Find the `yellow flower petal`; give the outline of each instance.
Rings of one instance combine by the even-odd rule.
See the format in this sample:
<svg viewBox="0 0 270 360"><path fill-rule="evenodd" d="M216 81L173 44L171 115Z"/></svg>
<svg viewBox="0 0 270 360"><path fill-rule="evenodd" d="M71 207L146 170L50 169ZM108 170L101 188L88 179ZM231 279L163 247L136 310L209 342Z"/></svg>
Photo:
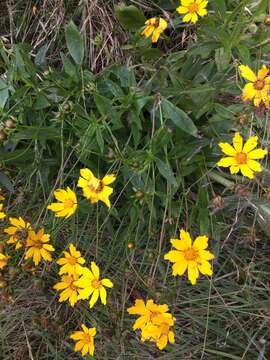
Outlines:
<svg viewBox="0 0 270 360"><path fill-rule="evenodd" d="M194 284L195 286L198 276L199 278L199 272L198 267L193 265L194 264L188 264L188 278L193 286Z"/></svg>
<svg viewBox="0 0 270 360"><path fill-rule="evenodd" d="M184 253L181 251L176 250L172 250L170 251L166 254L164 255L164 259L167 260L168 260L175 263L176 262L181 262L184 258Z"/></svg>
<svg viewBox="0 0 270 360"><path fill-rule="evenodd" d="M116 180L116 176L112 174L108 174L110 175L106 175L102 180L103 185L108 185L112 183Z"/></svg>
<svg viewBox="0 0 270 360"><path fill-rule="evenodd" d="M82 169L80 170L80 174L84 179L89 180L93 178L94 176L92 172L87 168Z"/></svg>
<svg viewBox="0 0 270 360"><path fill-rule="evenodd" d="M99 297L99 290L97 289L95 289L91 297L89 304L90 308L92 308L95 304L97 301Z"/></svg>
<svg viewBox="0 0 270 360"><path fill-rule="evenodd" d="M244 145L243 150L244 153L248 153L256 147L258 142L258 138L257 136L253 136L248 139Z"/></svg>
<svg viewBox="0 0 270 360"><path fill-rule="evenodd" d="M208 237L206 236L198 236L195 240L193 244L193 248L195 248L197 250L205 250L208 246Z"/></svg>
<svg viewBox="0 0 270 360"><path fill-rule="evenodd" d="M109 279L105 278L106 279L102 279L101 282L102 285L107 287L112 288L113 287L113 283Z"/></svg>
<svg viewBox="0 0 270 360"><path fill-rule="evenodd" d="M188 266L188 262L184 259L180 262L176 262L172 267L172 275L174 276L178 276L176 275L182 276L186 270Z"/></svg>
<svg viewBox="0 0 270 360"><path fill-rule="evenodd" d="M188 13L188 8L183 6L180 6L176 8L176 10L179 14L183 14Z"/></svg>
<svg viewBox="0 0 270 360"><path fill-rule="evenodd" d="M257 92L258 91L254 88L253 83L249 83L245 85L242 91L242 95L243 101L246 101L251 100L256 96Z"/></svg>
<svg viewBox="0 0 270 360"><path fill-rule="evenodd" d="M186 14L183 18L183 22L187 22L191 21L192 17L192 15L193 14L190 13Z"/></svg>
<svg viewBox="0 0 270 360"><path fill-rule="evenodd" d="M102 285L99 289L101 302L103 305L106 305L107 294L106 290Z"/></svg>
<svg viewBox="0 0 270 360"><path fill-rule="evenodd" d="M234 165L230 167L230 172L231 174L235 174L239 172L240 168L238 165L235 165L234 167Z"/></svg>
<svg viewBox="0 0 270 360"><path fill-rule="evenodd" d="M247 162L247 166L252 170L256 172L260 172L262 171L262 167L261 167L260 163L254 160L248 160Z"/></svg>
<svg viewBox="0 0 270 360"><path fill-rule="evenodd" d="M243 139L239 132L236 132L233 138L233 145L236 151L237 152L241 152L243 147Z"/></svg>
<svg viewBox="0 0 270 360"><path fill-rule="evenodd" d="M237 163L235 159L236 158L230 157L227 157L220 159L218 163L217 164L218 166L223 167L227 167L237 165Z"/></svg>
<svg viewBox="0 0 270 360"><path fill-rule="evenodd" d="M258 79L260 80L264 80L264 78L268 75L269 71L269 70L264 64L258 72Z"/></svg>
<svg viewBox="0 0 270 360"><path fill-rule="evenodd" d="M254 174L252 170L246 165L244 164L245 165L240 165L240 170L242 174L250 179L253 179L254 178Z"/></svg>
<svg viewBox="0 0 270 360"><path fill-rule="evenodd" d="M93 274L96 279L99 279L100 275L100 271L98 266L97 266L95 262L92 261L91 264L91 269Z"/></svg>
<svg viewBox="0 0 270 360"><path fill-rule="evenodd" d="M256 75L254 73L248 66L244 65L240 65L239 68L240 71L242 76L243 77L248 80L252 82L255 82L257 79Z"/></svg>
<svg viewBox="0 0 270 360"><path fill-rule="evenodd" d="M195 24L198 20L198 15L195 13L192 14L191 22Z"/></svg>
<svg viewBox="0 0 270 360"><path fill-rule="evenodd" d="M213 273L211 264L207 261L202 261L200 266L199 264L198 266L199 270L203 275L207 275L212 276Z"/></svg>

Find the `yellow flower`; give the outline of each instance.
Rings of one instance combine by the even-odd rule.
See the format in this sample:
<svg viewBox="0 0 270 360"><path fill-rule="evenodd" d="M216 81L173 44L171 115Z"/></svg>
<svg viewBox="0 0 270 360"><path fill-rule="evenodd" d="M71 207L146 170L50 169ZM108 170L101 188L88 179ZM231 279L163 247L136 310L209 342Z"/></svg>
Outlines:
<svg viewBox="0 0 270 360"><path fill-rule="evenodd" d="M198 15L202 17L208 14L206 7L208 3L208 1L204 0L181 0L181 5L175 10L180 14L186 14L183 18L183 22L189 22L196 23L198 20Z"/></svg>
<svg viewBox="0 0 270 360"><path fill-rule="evenodd" d="M10 257L11 256L4 255L4 254L0 252L0 269L3 269L7 264L8 260Z"/></svg>
<svg viewBox="0 0 270 360"><path fill-rule="evenodd" d="M92 356L94 355L94 348L95 350L94 343L94 338L96 334L96 328L87 328L83 323L81 326L83 330L84 331L75 331L75 332L71 334L70 338L78 342L76 343L75 347L75 351L79 351L83 354L81 355L84 356L88 353Z"/></svg>
<svg viewBox="0 0 270 360"><path fill-rule="evenodd" d="M200 271L203 275L207 275L211 276L213 273L211 264L207 261L214 259L214 255L209 251L206 250L208 246L208 238L205 236L198 236L195 240L193 244L189 233L181 229L180 232L180 239L171 239L170 241L176 250L172 250L165 254L164 259L170 261L174 263L173 267L173 276L180 276L184 274L187 269L188 273L188 278L193 286L196 282Z"/></svg>
<svg viewBox="0 0 270 360"><path fill-rule="evenodd" d="M5 200L5 197L0 194L0 201ZM0 187L0 192L1 194L2 190Z"/></svg>
<svg viewBox="0 0 270 360"><path fill-rule="evenodd" d="M269 93L270 87L270 76L268 76L269 70L264 64L258 72L256 77L255 73L249 68L250 67L243 65L238 66L242 76L243 77L250 82L244 86L242 94L243 101L253 100L255 106L258 107L263 102L268 109L270 106L270 97Z"/></svg>
<svg viewBox="0 0 270 360"><path fill-rule="evenodd" d="M67 273L70 275L78 274L78 275L82 273L83 266L82 268L82 266L85 262L84 258L81 255L80 251L77 251L74 245L70 243L69 248L69 252L65 251L64 252L64 256L66 257L60 258L57 262L57 264L61 265L61 267L59 273L61 275Z"/></svg>
<svg viewBox="0 0 270 360"><path fill-rule="evenodd" d="M155 317L158 316L162 315L166 317L172 318L172 314L166 313L170 310L166 304L161 305L155 304L153 300L152 299L148 300L147 299L146 305L142 299L136 299L135 304L135 306L133 306L127 309L128 313L134 315L140 315L140 316L135 322L133 326L133 330L141 329L146 326L149 322L152 322Z"/></svg>
<svg viewBox="0 0 270 360"><path fill-rule="evenodd" d="M17 218L10 217L9 219L10 225L14 225L4 229L4 232L11 236L9 238L7 241L8 244L16 244L16 249L18 249L25 245L28 237L29 230L31 230L31 226L30 223L24 221L21 217Z"/></svg>
<svg viewBox="0 0 270 360"><path fill-rule="evenodd" d="M109 198L113 191L112 187L107 186L115 181L116 179L115 175L111 174L107 175L101 180L95 177L89 169L85 168L80 170L80 176L78 183L78 187L81 187L83 190L83 195L89 200L93 203L98 203L96 202L100 201L104 202L110 209L111 206Z"/></svg>
<svg viewBox="0 0 270 360"><path fill-rule="evenodd" d="M48 209L53 211L54 212L56 217L63 217L67 218L74 214L76 212L77 206L77 198L75 193L68 187L67 186L66 190L62 189L57 189L54 193L55 198L60 202L54 203L53 203L47 206Z"/></svg>
<svg viewBox="0 0 270 360"><path fill-rule="evenodd" d="M40 229L36 234L35 231L31 230L29 231L29 235L27 240L26 243L26 247L30 247L29 248L26 252L25 257L25 259L32 258L33 258L34 263L36 267L37 266L41 260L42 258L46 261L51 261L52 259L50 252L52 252L56 249L50 244L47 243L50 241L50 235L48 234L44 234L44 229Z"/></svg>
<svg viewBox="0 0 270 360"><path fill-rule="evenodd" d="M79 278L77 274L72 274L74 275L66 275L62 276L61 280L62 281L55 284L53 288L58 291L63 290L60 294L59 302L67 301L68 300L71 306L74 307L74 306L79 299L78 298L78 293L79 289L75 284L75 283L78 279Z"/></svg>
<svg viewBox="0 0 270 360"><path fill-rule="evenodd" d="M91 296L89 303L91 309L97 301L100 296L102 304L106 305L107 293L105 287L113 288L113 284L110 280L106 278L104 279L100 279L100 271L99 267L94 263L96 262L91 262L91 270L87 268L82 268L82 275L79 280L74 283L80 288L79 293L78 299L87 299Z"/></svg>
<svg viewBox="0 0 270 360"><path fill-rule="evenodd" d="M3 205L4 204L0 203L0 220L4 218L5 218L6 214L2 211L3 209ZM0 197L1 199L1 195Z"/></svg>
<svg viewBox="0 0 270 360"><path fill-rule="evenodd" d="M148 37L152 36L151 41L152 39L152 43L156 43L158 40L162 32L163 33L164 32L168 25L166 21L162 18L151 18L145 22L146 27L145 28L141 34L148 38Z"/></svg>
<svg viewBox="0 0 270 360"><path fill-rule="evenodd" d="M217 164L218 166L225 167L230 167L231 174L235 174L240 171L245 176L251 179L255 178L254 177L254 172L261 172L262 168L259 162L255 161L257 159L262 159L267 154L267 150L259 149L261 148L255 149L257 145L258 141L258 136L250 137L243 146L243 139L241 135L237 132L236 132L233 139L233 147L228 143L220 143L218 144L224 154L228 156L221 159Z"/></svg>
<svg viewBox="0 0 270 360"><path fill-rule="evenodd" d="M141 339L143 342L147 340L156 342L157 347L161 350L162 350L166 347L168 342L173 343L175 342L175 337L174 333L170 328L174 325L175 319L174 317L164 317L164 315L159 315L154 318L152 322L147 324L142 330L141 335Z"/></svg>

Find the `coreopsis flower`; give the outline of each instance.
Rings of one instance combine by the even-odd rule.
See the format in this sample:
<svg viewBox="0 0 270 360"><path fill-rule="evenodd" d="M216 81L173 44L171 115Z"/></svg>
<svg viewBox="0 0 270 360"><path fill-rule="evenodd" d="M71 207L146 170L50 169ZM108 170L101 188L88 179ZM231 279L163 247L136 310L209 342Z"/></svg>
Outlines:
<svg viewBox="0 0 270 360"><path fill-rule="evenodd" d="M196 284L197 279L199 276L199 272L205 275L213 275L212 266L208 261L214 259L214 255L210 251L206 250L208 246L208 238L205 236L198 236L192 244L192 241L189 233L181 229L180 232L180 239L171 239L170 241L172 245L177 250L172 250L165 254L164 259L174 263L172 268L173 270L173 276L182 276L187 269L188 273L188 278L192 285Z"/></svg>
<svg viewBox="0 0 270 360"><path fill-rule="evenodd" d="M40 262L42 258L46 261L52 261L52 257L50 252L52 252L56 249L50 244L47 243L50 241L50 235L44 233L44 229L40 229L37 233L35 231L31 230L30 229L28 237L26 241L26 246L28 249L25 254L25 259L32 258L36 267Z"/></svg>
<svg viewBox="0 0 270 360"><path fill-rule="evenodd" d="M156 43L158 40L161 34L164 32L168 25L166 21L162 18L151 18L145 22L145 28L141 34L148 38L149 37L151 36L152 43Z"/></svg>
<svg viewBox="0 0 270 360"><path fill-rule="evenodd" d="M74 192L68 187L67 186L66 190L62 189L58 189L54 191L54 195L58 202L54 203L51 204L47 206L48 209L54 212L56 217L63 217L67 218L74 214L76 212L77 206L77 198L75 192Z"/></svg>
<svg viewBox="0 0 270 360"><path fill-rule="evenodd" d="M66 275L62 276L61 281L56 284L55 284L53 288L58 291L64 290L60 293L59 303L60 302L66 301L68 300L71 306L74 307L74 306L78 300L78 293L79 289L75 284L79 277L76 273L71 275Z"/></svg>
<svg viewBox="0 0 270 360"><path fill-rule="evenodd" d="M116 179L115 175L111 174L105 176L102 180L95 177L91 171L87 168L85 168L80 170L80 175L79 180L77 186L83 188L83 195L92 203L96 203L100 201L104 202L110 209L111 206L111 202L110 204L109 196L113 193L113 189L107 185L113 183Z"/></svg>
<svg viewBox="0 0 270 360"><path fill-rule="evenodd" d="M175 319L174 317L166 317L163 315L158 315L153 318L152 322L147 324L142 330L141 335L141 339L143 342L147 340L155 342L157 346L160 350L162 350L166 347L168 342L173 343L175 342L175 337L174 332L170 328L174 325Z"/></svg>
<svg viewBox="0 0 270 360"><path fill-rule="evenodd" d="M75 282L75 285L79 287L79 294L78 299L87 299L91 296L89 303L90 309L94 306L100 296L102 305L106 305L107 293L105 287L112 288L114 284L110 280L106 278L104 279L100 279L100 271L99 267L94 263L96 262L91 262L91 270L87 268L82 268L82 274L79 280Z"/></svg>
<svg viewBox="0 0 270 360"><path fill-rule="evenodd" d="M172 318L172 315L168 313L169 309L167 305L165 304L161 305L155 304L153 300L152 299L148 300L147 299L146 305L142 299L136 299L135 304L135 305L127 309L128 313L132 315L140 315L140 316L135 322L133 326L134 331L135 330L144 328L148 323L152 322L155 317L161 315L165 317Z"/></svg>
<svg viewBox="0 0 270 360"><path fill-rule="evenodd" d="M75 332L71 334L70 338L77 342L76 343L74 350L77 351L81 352L82 356L85 356L87 353L92 356L94 355L94 348L95 350L94 343L94 338L96 334L96 328L87 328L83 323L81 326L83 331L75 331Z"/></svg>
<svg viewBox="0 0 270 360"><path fill-rule="evenodd" d="M14 244L16 245L16 249L18 249L25 245L28 238L29 231L31 230L31 226L30 223L24 221L21 217L17 218L9 217L9 221L12 226L9 227L4 229L4 232L11 236L9 238L7 241L7 244Z"/></svg>
<svg viewBox="0 0 270 360"><path fill-rule="evenodd" d="M0 252L0 269L2 269L7 265L8 259L11 257L9 256L8 256Z"/></svg>
<svg viewBox="0 0 270 360"><path fill-rule="evenodd" d="M70 275L78 274L78 275L82 273L83 266L82 268L82 266L85 262L85 260L81 255L80 251L76 250L75 246L71 243L69 246L69 252L65 251L64 252L64 257L59 259L57 262L61 267L59 273L61 275L67 273Z"/></svg>
<svg viewBox="0 0 270 360"><path fill-rule="evenodd" d="M183 22L190 22L195 23L197 22L199 17L198 16L202 17L206 15L208 13L206 8L208 3L208 1L204 0L181 0L181 5L175 10L180 14L186 14L183 18Z"/></svg>
<svg viewBox="0 0 270 360"><path fill-rule="evenodd" d="M253 100L254 106L259 107L263 102L268 109L270 106L270 93L269 95L270 87L270 81L269 70L264 64L261 68L256 75L248 66L244 65L238 66L242 76L243 77L250 82L243 87L242 95L243 101Z"/></svg>
<svg viewBox="0 0 270 360"><path fill-rule="evenodd" d="M6 217L6 214L2 211L3 209L3 205L4 204L0 203L0 220Z"/></svg>
<svg viewBox="0 0 270 360"><path fill-rule="evenodd" d="M233 139L233 146L228 143L220 143L218 144L222 151L227 157L222 158L217 164L218 166L225 167L229 167L231 174L237 174L240 170L242 174L250 179L254 179L254 172L261 172L262 168L259 162L255 160L262 159L267 154L267 150L261 149L262 148L255 149L259 140L257 136L250 137L243 145L243 139L241 135L237 132L236 132Z"/></svg>

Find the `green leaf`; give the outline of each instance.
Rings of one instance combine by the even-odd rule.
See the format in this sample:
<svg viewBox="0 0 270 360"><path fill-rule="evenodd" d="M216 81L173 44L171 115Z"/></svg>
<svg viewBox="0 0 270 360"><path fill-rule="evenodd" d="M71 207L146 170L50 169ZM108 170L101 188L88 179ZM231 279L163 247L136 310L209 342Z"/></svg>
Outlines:
<svg viewBox="0 0 270 360"><path fill-rule="evenodd" d="M81 65L82 65L84 57L84 41L83 37L78 30L74 23L71 21L67 26L66 28L65 35L67 45L69 52L76 64Z"/></svg>
<svg viewBox="0 0 270 360"><path fill-rule="evenodd" d="M46 54L49 47L49 46L47 43L41 47L38 51L35 58L35 65L42 67L46 67L47 65Z"/></svg>
<svg viewBox="0 0 270 360"><path fill-rule="evenodd" d="M198 131L196 127L190 117L182 110L176 106L168 100L164 99L162 102L162 109L164 116L166 119L170 119L174 124L185 132L195 137L198 136Z"/></svg>
<svg viewBox="0 0 270 360"><path fill-rule="evenodd" d="M168 182L169 183L174 186L177 187L178 185L171 169L170 166L158 158L155 158L155 162L160 173Z"/></svg>
<svg viewBox="0 0 270 360"><path fill-rule="evenodd" d="M116 16L121 25L125 28L129 30L134 31L138 30L139 28L143 26L146 20L143 13L136 7L133 5L127 6L123 4L122 4L118 6L117 6L115 10Z"/></svg>
<svg viewBox="0 0 270 360"><path fill-rule="evenodd" d="M2 108L3 109L8 99L9 95L8 89L8 85L1 79L0 80L0 108Z"/></svg>
<svg viewBox="0 0 270 360"><path fill-rule="evenodd" d="M0 171L0 182L5 188L11 192L14 192L14 188L11 181L7 175Z"/></svg>

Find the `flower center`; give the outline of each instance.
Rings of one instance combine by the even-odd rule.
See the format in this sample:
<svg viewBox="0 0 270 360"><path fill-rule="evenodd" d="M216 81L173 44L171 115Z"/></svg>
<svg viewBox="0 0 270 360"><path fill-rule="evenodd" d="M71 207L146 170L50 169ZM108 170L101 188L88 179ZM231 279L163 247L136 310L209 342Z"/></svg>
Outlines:
<svg viewBox="0 0 270 360"><path fill-rule="evenodd" d="M198 256L198 252L195 249L191 248L189 249L184 252L184 256L187 261L192 261L196 260Z"/></svg>
<svg viewBox="0 0 270 360"><path fill-rule="evenodd" d="M155 21L154 25L157 29L158 28L160 24L160 20L158 17Z"/></svg>
<svg viewBox="0 0 270 360"><path fill-rule="evenodd" d="M40 240L36 240L34 246L35 248L42 249L43 245L43 244Z"/></svg>
<svg viewBox="0 0 270 360"><path fill-rule="evenodd" d="M77 259L74 257L69 257L67 260L70 265L75 265L77 263Z"/></svg>
<svg viewBox="0 0 270 360"><path fill-rule="evenodd" d="M70 199L66 199L68 200L65 200L63 204L65 209L68 208L72 208L74 205L74 201Z"/></svg>
<svg viewBox="0 0 270 360"><path fill-rule="evenodd" d="M97 279L93 279L91 283L92 287L96 289L100 287L101 283L101 281Z"/></svg>
<svg viewBox="0 0 270 360"><path fill-rule="evenodd" d="M84 333L83 336L82 341L86 343L87 344L91 343L91 339L89 334Z"/></svg>
<svg viewBox="0 0 270 360"><path fill-rule="evenodd" d="M194 3L191 3L188 7L189 13L196 13L199 9L199 8L198 4Z"/></svg>
<svg viewBox="0 0 270 360"><path fill-rule="evenodd" d="M247 154L240 152L238 154L237 152L235 157L237 164L241 165L242 164L246 164L247 162Z"/></svg>
<svg viewBox="0 0 270 360"><path fill-rule="evenodd" d="M258 90L262 90L264 88L265 84L264 80L257 80L253 85L254 89Z"/></svg>
<svg viewBox="0 0 270 360"><path fill-rule="evenodd" d="M92 180L88 183L88 187L92 192L99 193L101 192L104 186L102 182L102 180L96 179L90 179Z"/></svg>
<svg viewBox="0 0 270 360"><path fill-rule="evenodd" d="M70 284L70 286L69 286L71 290L75 291L76 289L77 291L77 287L74 283L75 280L73 280Z"/></svg>

